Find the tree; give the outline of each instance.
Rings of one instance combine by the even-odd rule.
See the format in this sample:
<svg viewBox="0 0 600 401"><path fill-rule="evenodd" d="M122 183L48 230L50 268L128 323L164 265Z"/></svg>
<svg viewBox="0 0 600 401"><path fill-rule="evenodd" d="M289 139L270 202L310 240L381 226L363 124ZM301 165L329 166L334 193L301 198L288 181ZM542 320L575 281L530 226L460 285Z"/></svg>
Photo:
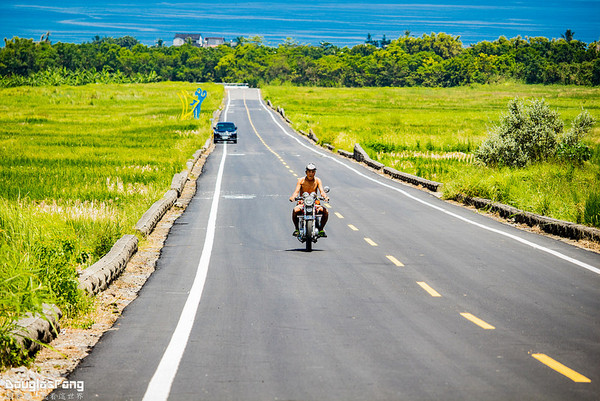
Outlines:
<svg viewBox="0 0 600 401"><path fill-rule="evenodd" d="M239 36L235 38L236 45L234 46L236 47L242 45L246 42L247 42L246 38L242 36Z"/></svg>
<svg viewBox="0 0 600 401"><path fill-rule="evenodd" d="M129 49L131 49L135 46L140 43L137 39L131 36L124 36L122 37L117 39L116 42L119 46Z"/></svg>
<svg viewBox="0 0 600 401"><path fill-rule="evenodd" d="M575 32L574 33L571 29L567 29L565 33L560 35L562 36L561 37L565 39L567 42L571 42L573 39Z"/></svg>
<svg viewBox="0 0 600 401"><path fill-rule="evenodd" d="M372 45L376 47L378 47L378 42L372 38L372 36L369 32L367 35L367 40L366 38L365 43L368 45Z"/></svg>
<svg viewBox="0 0 600 401"><path fill-rule="evenodd" d="M388 46L391 42L390 40L386 39L386 35L384 34L381 41L379 43L381 48L384 48Z"/></svg>

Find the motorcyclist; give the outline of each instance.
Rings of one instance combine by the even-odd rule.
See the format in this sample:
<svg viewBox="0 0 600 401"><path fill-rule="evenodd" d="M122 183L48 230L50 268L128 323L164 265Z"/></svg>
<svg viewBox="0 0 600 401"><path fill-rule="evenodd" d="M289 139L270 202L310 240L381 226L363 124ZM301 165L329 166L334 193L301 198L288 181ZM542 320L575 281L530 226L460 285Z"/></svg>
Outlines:
<svg viewBox="0 0 600 401"><path fill-rule="evenodd" d="M310 193L314 192L324 198L325 202L330 201L324 190L322 182L316 175L316 165L310 162L305 168L306 176L298 179L294 192L289 199L293 203L299 195L306 192ZM320 221L319 233L319 237L327 237L324 228L328 219L328 210L317 201L316 206L316 212L322 214ZM299 236L299 214L301 214L303 210L303 204L301 200L293 209L292 218L295 228L292 236Z"/></svg>

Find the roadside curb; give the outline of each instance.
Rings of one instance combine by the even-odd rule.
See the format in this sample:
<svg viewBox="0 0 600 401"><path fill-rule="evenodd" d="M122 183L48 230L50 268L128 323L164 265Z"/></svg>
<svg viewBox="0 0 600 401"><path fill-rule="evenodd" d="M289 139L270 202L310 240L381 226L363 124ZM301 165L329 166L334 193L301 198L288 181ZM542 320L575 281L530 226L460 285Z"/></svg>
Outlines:
<svg viewBox="0 0 600 401"><path fill-rule="evenodd" d="M60 310L56 305L42 304L43 310L42 314L35 314L29 313L23 318L19 320L15 323L15 327L12 331L15 340L17 344L27 355L31 356L38 352L42 347L41 343L49 343L60 334L59 319L63 316Z"/></svg>
<svg viewBox="0 0 600 401"><path fill-rule="evenodd" d="M178 195L178 191L174 189L169 189L161 199L157 201L146 211L135 225L135 229L145 237L153 230L157 223L171 206L172 207L177 199Z"/></svg>
<svg viewBox="0 0 600 401"><path fill-rule="evenodd" d="M108 253L97 262L83 271L79 278L79 288L85 290L89 295L94 295L101 291L105 290L112 281L123 271L132 255L138 250L138 238L134 235L125 235L116 242Z"/></svg>
<svg viewBox="0 0 600 401"><path fill-rule="evenodd" d="M600 229L544 216L524 211L508 205L497 203L487 199L469 197L460 193L454 200L473 207L497 213L500 217L533 227L537 226L546 233L555 235L565 238L580 240L584 239L600 243ZM341 149L337 150L337 154L364 164L391 177L428 190L434 192L440 191L444 184L396 170L372 159L357 142L352 152ZM285 121L291 126L292 122L285 115L283 108L273 106L270 100L266 101L270 108L278 112ZM319 146L318 139L311 130L309 134L302 131L293 130L303 136L307 137ZM335 148L328 143L321 146L333 152Z"/></svg>
<svg viewBox="0 0 600 401"><path fill-rule="evenodd" d="M460 194L454 200L464 203L466 205L473 206L478 209L482 209L497 213L500 217L533 227L538 226L544 232L566 238L577 240L585 239L596 242L600 242L600 229L586 226L570 222L559 220L525 211L516 208L511 206L494 202L488 199L476 198Z"/></svg>

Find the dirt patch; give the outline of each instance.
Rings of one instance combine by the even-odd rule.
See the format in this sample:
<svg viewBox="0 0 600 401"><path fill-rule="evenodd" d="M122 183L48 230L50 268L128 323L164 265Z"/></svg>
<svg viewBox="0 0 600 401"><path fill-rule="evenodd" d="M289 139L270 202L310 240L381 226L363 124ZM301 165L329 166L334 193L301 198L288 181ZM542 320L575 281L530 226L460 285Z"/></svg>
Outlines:
<svg viewBox="0 0 600 401"><path fill-rule="evenodd" d="M198 161L194 167L180 197L172 208L168 211L148 237L141 242L138 250L131 259L122 273L109 287L94 298L94 307L91 313L77 321L77 326L90 328L63 328L57 338L39 352L30 368L23 367L13 368L0 374L0 400L42 400L55 388L62 386L68 374L72 372L83 358L87 356L97 342L106 331L110 330L126 306L136 298L138 293L148 278L154 271L164 243L173 224L183 213L196 192L196 180L201 173L209 153L214 149L214 144ZM75 387L66 399L82 399L83 393Z"/></svg>

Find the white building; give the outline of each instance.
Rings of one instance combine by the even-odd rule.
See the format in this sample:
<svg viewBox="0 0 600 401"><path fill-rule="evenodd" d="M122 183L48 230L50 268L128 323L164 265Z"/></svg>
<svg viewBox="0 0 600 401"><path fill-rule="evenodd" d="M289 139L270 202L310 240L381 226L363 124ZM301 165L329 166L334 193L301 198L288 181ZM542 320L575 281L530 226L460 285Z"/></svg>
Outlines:
<svg viewBox="0 0 600 401"><path fill-rule="evenodd" d="M176 33L173 42L173 46L181 46L186 43L187 40L190 39L193 46L199 47L203 47L204 43L204 40L201 34L196 34Z"/></svg>
<svg viewBox="0 0 600 401"><path fill-rule="evenodd" d="M177 33L173 41L173 46L179 47L186 43L190 39L192 45L198 47L216 47L225 43L224 37L209 37L203 38L201 34L197 34Z"/></svg>
<svg viewBox="0 0 600 401"><path fill-rule="evenodd" d="M207 47L216 47L225 43L225 41L223 37L206 37L204 41L204 46Z"/></svg>

